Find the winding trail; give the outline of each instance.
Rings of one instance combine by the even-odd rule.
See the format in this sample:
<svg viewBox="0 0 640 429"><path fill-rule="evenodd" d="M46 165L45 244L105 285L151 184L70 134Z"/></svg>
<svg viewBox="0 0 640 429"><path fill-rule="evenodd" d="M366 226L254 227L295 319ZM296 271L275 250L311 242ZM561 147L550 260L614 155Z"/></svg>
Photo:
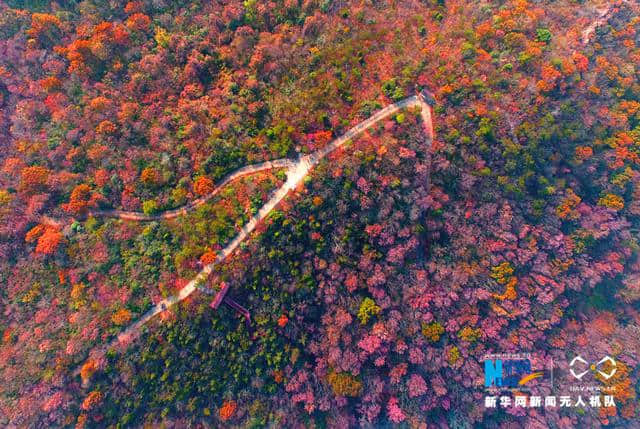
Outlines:
<svg viewBox="0 0 640 429"><path fill-rule="evenodd" d="M587 27L583 30L582 34L582 44L587 45L591 40L591 36L595 33L596 29L606 23L607 21L617 9L620 5L624 4L628 4L631 2L628 0L621 0L615 4L612 2L604 8L600 9L595 9L598 14L597 18Z"/></svg>
<svg viewBox="0 0 640 429"><path fill-rule="evenodd" d="M185 214L206 203L219 193L227 184L243 176L249 175L257 172L277 168L285 168L290 169L295 165L295 161L288 159L278 159L257 164L249 165L241 168L227 175L218 183L213 191L199 198L194 200L179 208L165 211L161 213L153 215L148 215L140 212L119 210L115 209L111 210L94 210L87 213L88 216L119 218L125 220L146 221L150 221L175 218Z"/></svg>
<svg viewBox="0 0 640 429"><path fill-rule="evenodd" d="M603 9L597 10L598 16L596 20L591 23L588 27L583 30L582 35L582 41L583 45L588 44L592 35L595 31L597 27L601 26L607 19L611 11L611 5L610 5Z"/></svg>
<svg viewBox="0 0 640 429"><path fill-rule="evenodd" d="M178 209L151 216L136 212L129 212L117 210L97 211L90 213L95 216L106 216L129 220L137 220L142 221L173 218L188 212L203 204L214 196L229 182L241 176L272 168L287 168L287 181L273 193L271 197L260 209L241 229L232 241L219 251L215 260L206 266L185 286L177 294L164 299L157 303L137 320L126 328L112 341L90 352L90 357L98 357L114 346L127 344L139 336L145 323L160 313L191 295L208 277L216 265L223 262L288 193L299 185L313 167L329 154L342 146L353 138L381 120L404 108L413 107L420 107L428 145L427 150L428 162L431 158L431 146L433 139L433 131L431 107L422 96L416 95L387 106L353 127L345 133L314 153L303 156L297 160L281 159L244 167L227 176L211 193ZM74 372L75 376L80 372L80 366Z"/></svg>

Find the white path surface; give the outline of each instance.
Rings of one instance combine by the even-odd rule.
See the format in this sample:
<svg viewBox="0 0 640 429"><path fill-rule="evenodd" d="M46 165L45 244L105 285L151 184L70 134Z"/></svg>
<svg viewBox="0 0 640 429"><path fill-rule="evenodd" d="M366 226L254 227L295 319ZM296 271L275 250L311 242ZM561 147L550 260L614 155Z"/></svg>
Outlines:
<svg viewBox="0 0 640 429"><path fill-rule="evenodd" d="M606 23L610 17L612 13L614 13L617 7L612 4L607 4L604 8L600 9L595 9L598 13L596 20L591 23L588 27L583 30L582 35L582 42L584 46L589 43L593 34L597 28ZM628 4L631 2L628 0L622 0L621 4Z"/></svg>
<svg viewBox="0 0 640 429"><path fill-rule="evenodd" d="M323 148L311 154L303 156L297 160L278 160L241 168L224 179L211 194L193 202L180 209L171 211L155 216L148 216L138 212L106 211L91 213L96 216L107 216L133 220L147 220L172 218L194 209L214 196L224 186L236 178L255 172L272 168L287 168L287 180L243 227L231 242L219 252L214 262L207 265L185 286L175 295L164 299L156 304L136 321L123 330L113 341L91 352L90 357L97 357L110 348L120 344L125 345L137 337L145 323L160 313L191 295L197 288L198 284L205 281L215 266L223 261L236 250L238 246L290 191L295 189L303 180L312 168L317 164L327 155L340 147L362 132L383 119L404 108L419 106L427 137L427 154L430 158L433 130L430 106L417 96L412 96L384 108L355 126ZM80 367L74 373L79 373Z"/></svg>
<svg viewBox="0 0 640 429"><path fill-rule="evenodd" d="M167 211L153 215L148 215L140 212L117 210L96 210L87 212L89 216L104 217L111 217L129 220L144 221L149 221L175 218L185 214L210 200L221 191L224 187L235 179L261 171L277 168L290 168L295 165L295 161L287 159L279 159L243 167L226 176L223 180L219 182L214 190L208 194L190 202L184 206L177 209Z"/></svg>

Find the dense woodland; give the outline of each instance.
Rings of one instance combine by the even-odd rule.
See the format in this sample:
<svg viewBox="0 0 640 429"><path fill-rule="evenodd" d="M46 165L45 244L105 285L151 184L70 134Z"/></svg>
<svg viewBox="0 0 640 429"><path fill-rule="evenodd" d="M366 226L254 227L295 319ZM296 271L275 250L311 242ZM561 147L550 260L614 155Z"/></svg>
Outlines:
<svg viewBox="0 0 640 429"><path fill-rule="evenodd" d="M419 0L402 1L260 0L181 1L149 0L128 2L0 0L0 395L0 426L17 427L307 427L633 427L640 419L640 241L640 7L633 1ZM321 162L206 282L212 290L229 284L229 295L252 312L250 328L230 307L210 308L211 295L199 292L149 322L140 338L97 359L87 359L93 349L107 343L155 303L184 287L222 249L286 178L284 170L265 171L236 180L207 203L177 219L137 222L90 215L93 210L121 209L153 214L180 207L212 191L219 180L239 167L272 159L297 157L315 151L379 109L427 87L436 96L433 115L436 137L430 146L418 111L412 107L386 118ZM577 353L594 361L607 353L617 360L617 375L601 383L615 387L615 409L484 409L482 357L486 352L535 352L537 363L564 362Z"/></svg>

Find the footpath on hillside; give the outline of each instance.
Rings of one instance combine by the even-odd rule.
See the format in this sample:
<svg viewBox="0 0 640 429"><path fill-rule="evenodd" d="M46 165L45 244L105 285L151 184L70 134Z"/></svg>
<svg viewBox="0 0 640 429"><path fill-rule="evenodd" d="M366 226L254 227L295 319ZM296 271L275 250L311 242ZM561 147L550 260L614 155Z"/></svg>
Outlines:
<svg viewBox="0 0 640 429"><path fill-rule="evenodd" d="M427 138L427 154L430 160L431 145L433 140L433 129L431 108L422 95L415 95L389 105L350 129L344 134L317 151L301 157L297 160L281 159L244 167L232 173L220 182L212 192L178 209L168 211L155 215L147 215L143 213L114 210L94 211L89 214L94 216L113 217L126 220L145 221L174 218L189 212L213 198L226 185L239 177L261 171L276 168L286 168L287 181L273 193L271 197L224 248L218 252L216 259L205 267L185 286L176 294L164 299L157 303L120 333L114 340L90 352L90 358L96 358L102 355L109 349L118 345L126 345L139 336L143 327L150 319L191 295L208 278L214 267L224 261L290 191L296 189L312 168L320 162L323 158L378 122L402 109L410 107L420 107L420 113ZM80 367L73 373L78 375Z"/></svg>

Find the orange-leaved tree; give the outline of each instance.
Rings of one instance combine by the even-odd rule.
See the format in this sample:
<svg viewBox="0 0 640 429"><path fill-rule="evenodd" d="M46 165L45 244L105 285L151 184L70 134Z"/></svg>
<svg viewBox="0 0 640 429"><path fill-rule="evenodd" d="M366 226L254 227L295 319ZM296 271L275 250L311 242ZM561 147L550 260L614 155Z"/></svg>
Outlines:
<svg viewBox="0 0 640 429"><path fill-rule="evenodd" d="M46 227L43 234L39 238L35 249L36 253L48 255L55 253L59 246L63 240L63 236L61 232L56 229L52 227Z"/></svg>
<svg viewBox="0 0 640 429"><path fill-rule="evenodd" d="M211 193L215 189L214 184L212 180L204 176L199 176L194 183L194 189L195 193L201 196Z"/></svg>
<svg viewBox="0 0 640 429"><path fill-rule="evenodd" d="M236 410L237 406L237 403L233 400L228 400L223 403L223 404L219 410L219 415L221 419L221 420L226 421L230 419L234 414Z"/></svg>
<svg viewBox="0 0 640 429"><path fill-rule="evenodd" d="M75 187L71 193L69 203L63 204L62 208L66 211L72 214L82 214L88 209L86 208L95 206L98 195L96 194L92 194L91 189L88 184L80 184Z"/></svg>

